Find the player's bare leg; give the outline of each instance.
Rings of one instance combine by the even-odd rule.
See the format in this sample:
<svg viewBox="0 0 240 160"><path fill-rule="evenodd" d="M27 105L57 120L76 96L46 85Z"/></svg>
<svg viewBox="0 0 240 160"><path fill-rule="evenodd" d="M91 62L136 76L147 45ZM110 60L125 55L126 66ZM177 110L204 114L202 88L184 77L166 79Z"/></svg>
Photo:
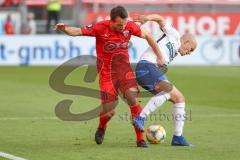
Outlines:
<svg viewBox="0 0 240 160"><path fill-rule="evenodd" d="M139 91L138 88L131 88L127 90L126 90L123 96L127 104L129 105L131 113L131 118L133 119L140 114L140 113L142 109L141 105L137 100L138 95ZM135 131L137 139L137 147L148 147L148 146L145 141L144 138L144 136L142 132L138 128L134 126Z"/></svg>
<svg viewBox="0 0 240 160"><path fill-rule="evenodd" d="M100 112L99 121L99 125L97 130L95 134L95 140L97 144L102 144L104 139L105 132L107 127L107 124L114 115L115 113L115 107L116 107L118 103L117 99L116 101L114 101L104 104L102 104L102 111Z"/></svg>
<svg viewBox="0 0 240 160"><path fill-rule="evenodd" d="M173 104L173 108L172 113L173 118L174 132L172 141L172 145L181 146L193 146L187 142L187 141L183 136L183 130L185 118L185 98L183 94L174 86L172 88L169 93L168 87L166 88L168 89L164 88L169 85L165 84L162 85L158 84L157 87L159 87L158 93L165 92L165 94L162 94L164 95L157 98L158 100L164 97L165 97L165 100L170 97L169 102L170 100ZM152 108L159 108L164 102L163 100L161 104L157 104Z"/></svg>
<svg viewBox="0 0 240 160"><path fill-rule="evenodd" d="M156 83L155 87L154 88L155 96L152 97L143 109L139 116L136 117L133 121L134 125L140 129L140 130L144 132L145 130L144 126L144 122L148 116L149 116L151 112L155 111L157 108L170 99L170 94L167 92L171 92L173 88L172 84L166 80Z"/></svg>
<svg viewBox="0 0 240 160"><path fill-rule="evenodd" d="M187 141L183 136L183 130L185 118L185 98L181 92L175 87L174 87L172 91L169 93L171 98L170 99L170 100L173 104L173 109L172 114L173 118L174 132L172 140L172 145L177 146L193 146L187 142Z"/></svg>
<svg viewBox="0 0 240 160"><path fill-rule="evenodd" d="M172 145L187 146L191 146L184 138L182 135L183 134L183 130L185 117L185 98L181 92L174 86L169 82L166 80L159 82L155 85L155 91L156 95L152 97L142 111L139 117L140 120L142 118L144 121L150 113L153 112L168 100L172 102L173 104L173 111L172 111L174 130L174 134L172 142ZM141 123L137 123L139 124L139 128L145 126L141 126Z"/></svg>

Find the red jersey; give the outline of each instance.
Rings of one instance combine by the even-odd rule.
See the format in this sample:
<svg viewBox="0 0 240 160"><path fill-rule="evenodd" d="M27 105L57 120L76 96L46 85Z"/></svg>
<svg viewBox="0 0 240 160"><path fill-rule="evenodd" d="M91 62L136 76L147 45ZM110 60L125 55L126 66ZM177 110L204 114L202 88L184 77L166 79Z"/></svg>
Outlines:
<svg viewBox="0 0 240 160"><path fill-rule="evenodd" d="M99 82L102 104L114 101L118 99L118 89L123 93L128 89L133 87L137 88L137 84L135 78L130 77L134 77L129 60L128 48L131 35L141 37L141 31L140 27L133 22L132 21L128 21L125 27L119 33L113 30L110 25L110 20L105 20L107 21L102 21L90 26L85 28L81 28L83 35L96 37L96 45L97 57L98 61L97 62L97 66L99 73Z"/></svg>
<svg viewBox="0 0 240 160"><path fill-rule="evenodd" d="M4 25L5 34L7 35L11 35L16 34L14 32L14 28L11 23L10 21L6 21L6 23Z"/></svg>
<svg viewBox="0 0 240 160"><path fill-rule="evenodd" d="M141 37L141 31L140 26L136 24L132 21L128 21L125 27L119 32L114 31L111 27L110 24L110 20L104 20L106 21L101 21L93 25L91 25L85 28L81 28L83 35L96 37L96 50L98 59L103 63L100 74L106 74L104 75L110 74L110 71L111 63L115 63L115 61L113 61L113 56L115 56L120 54L126 55L124 56L128 57L123 60L129 63L129 60L128 47L131 36L132 35L139 37ZM99 70L100 69L99 65L97 65Z"/></svg>

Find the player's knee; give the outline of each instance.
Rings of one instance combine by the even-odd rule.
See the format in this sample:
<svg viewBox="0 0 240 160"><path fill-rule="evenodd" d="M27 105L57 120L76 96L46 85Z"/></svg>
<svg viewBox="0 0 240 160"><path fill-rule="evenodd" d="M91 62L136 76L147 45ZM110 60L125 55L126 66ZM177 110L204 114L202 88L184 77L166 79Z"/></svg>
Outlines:
<svg viewBox="0 0 240 160"><path fill-rule="evenodd" d="M108 112L107 115L109 117L113 117L115 114L115 110L112 110Z"/></svg>
<svg viewBox="0 0 240 160"><path fill-rule="evenodd" d="M168 93L172 91L173 87L173 85L168 81L162 81L158 83L154 86L156 87L154 88L157 93L159 93L163 91Z"/></svg>
<svg viewBox="0 0 240 160"><path fill-rule="evenodd" d="M124 96L125 102L129 105L134 105L136 103L136 99L135 96L128 94Z"/></svg>
<svg viewBox="0 0 240 160"><path fill-rule="evenodd" d="M137 101L136 102L136 98L131 98L133 99L127 99L127 104L131 106L136 105Z"/></svg>
<svg viewBox="0 0 240 160"><path fill-rule="evenodd" d="M138 95L139 91L137 88L130 88L127 92L126 90L124 97L128 105L132 105L131 106L136 104L137 103L136 99Z"/></svg>
<svg viewBox="0 0 240 160"><path fill-rule="evenodd" d="M111 102L104 104L103 105L103 111L101 112L105 113L106 116L110 117L114 116L115 112L115 107L117 106L118 102L119 101L111 101Z"/></svg>
<svg viewBox="0 0 240 160"><path fill-rule="evenodd" d="M104 114L108 117L113 117L115 114L115 110L113 109L111 110L107 110L103 111L106 112Z"/></svg>
<svg viewBox="0 0 240 160"><path fill-rule="evenodd" d="M175 103L181 103L185 102L185 98L183 94L181 92L177 97L177 101L176 99L177 102Z"/></svg>
<svg viewBox="0 0 240 160"><path fill-rule="evenodd" d="M183 94L180 92L178 92L174 94L171 94L171 100L175 103L181 103L185 102L185 98Z"/></svg>

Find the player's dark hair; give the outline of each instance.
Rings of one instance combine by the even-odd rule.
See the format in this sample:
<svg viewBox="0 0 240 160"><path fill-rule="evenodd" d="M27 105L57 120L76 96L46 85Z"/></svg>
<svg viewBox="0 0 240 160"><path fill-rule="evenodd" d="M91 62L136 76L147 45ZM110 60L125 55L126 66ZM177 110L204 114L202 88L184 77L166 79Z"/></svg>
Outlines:
<svg viewBox="0 0 240 160"><path fill-rule="evenodd" d="M117 6L113 8L112 9L110 13L111 21L115 21L116 17L120 17L120 18L124 19L128 17L128 14L126 10L123 6Z"/></svg>

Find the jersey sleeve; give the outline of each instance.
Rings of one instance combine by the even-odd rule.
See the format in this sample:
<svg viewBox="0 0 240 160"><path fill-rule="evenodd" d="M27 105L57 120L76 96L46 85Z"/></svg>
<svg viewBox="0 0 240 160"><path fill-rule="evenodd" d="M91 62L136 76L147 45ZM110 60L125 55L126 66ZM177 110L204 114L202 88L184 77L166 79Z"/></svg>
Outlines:
<svg viewBox="0 0 240 160"><path fill-rule="evenodd" d="M142 34L140 26L133 22L130 22L132 30L132 35L139 37L142 37Z"/></svg>
<svg viewBox="0 0 240 160"><path fill-rule="evenodd" d="M97 28L98 25L95 24L91 24L85 27L80 27L82 32L83 36L89 36L96 37L97 33L98 26Z"/></svg>

